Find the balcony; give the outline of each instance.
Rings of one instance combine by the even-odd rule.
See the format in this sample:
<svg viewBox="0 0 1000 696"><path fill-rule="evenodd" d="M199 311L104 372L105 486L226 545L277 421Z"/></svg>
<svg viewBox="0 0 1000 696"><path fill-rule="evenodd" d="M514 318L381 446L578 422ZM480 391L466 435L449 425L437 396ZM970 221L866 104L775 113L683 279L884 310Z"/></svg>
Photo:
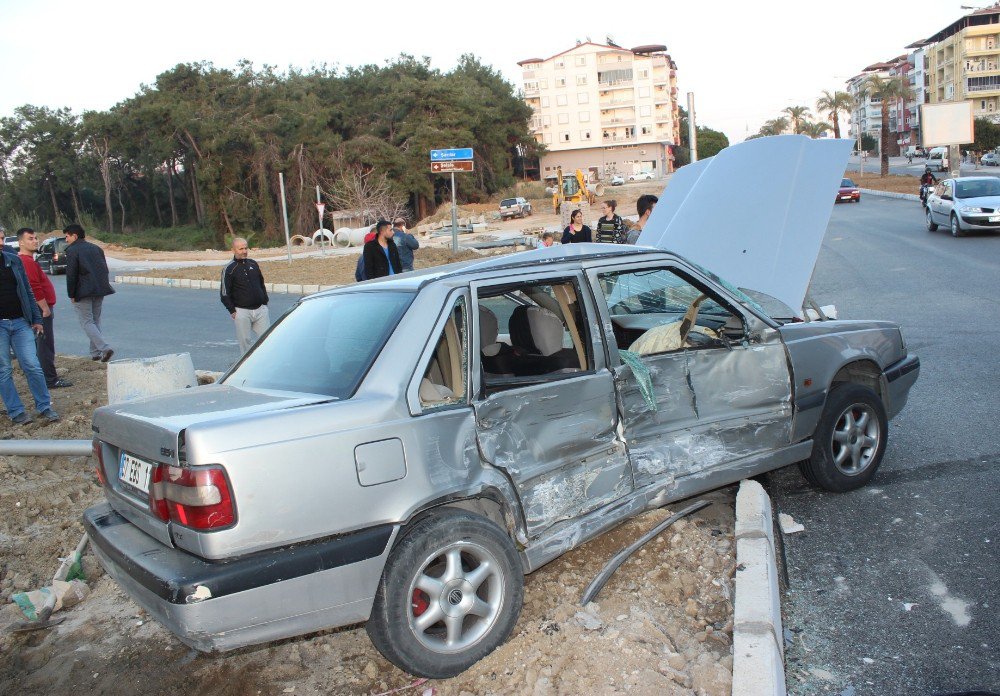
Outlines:
<svg viewBox="0 0 1000 696"><path fill-rule="evenodd" d="M627 135L613 134L602 137L602 144L622 144L635 143L639 138L635 135Z"/></svg>
<svg viewBox="0 0 1000 696"><path fill-rule="evenodd" d="M623 117L619 116L613 117L602 117L600 121L602 126L616 127L635 124L636 120L634 115L631 117Z"/></svg>
<svg viewBox="0 0 1000 696"><path fill-rule="evenodd" d="M599 107L603 109L607 106L626 105L630 105L634 104L634 98L630 97L617 97L619 98L605 99L601 99L599 102Z"/></svg>
<svg viewBox="0 0 1000 696"><path fill-rule="evenodd" d="M537 86L532 88L524 88L524 95L526 98L535 97L539 96L540 92Z"/></svg>
<svg viewBox="0 0 1000 696"><path fill-rule="evenodd" d="M630 79L625 80L599 81L598 86L600 90L632 89L634 85L634 80Z"/></svg>

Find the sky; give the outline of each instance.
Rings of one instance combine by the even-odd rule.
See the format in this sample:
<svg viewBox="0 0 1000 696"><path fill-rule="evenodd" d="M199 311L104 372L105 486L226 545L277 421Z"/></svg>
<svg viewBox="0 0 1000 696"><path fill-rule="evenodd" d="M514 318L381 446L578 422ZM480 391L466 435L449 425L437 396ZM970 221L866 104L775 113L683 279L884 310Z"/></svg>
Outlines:
<svg viewBox="0 0 1000 696"><path fill-rule="evenodd" d="M681 104L686 105L686 92L694 92L698 124L723 131L733 143L742 140L787 106L804 105L813 109L821 90L844 89L844 81L870 64L904 54L906 45L929 36L967 13L958 1L867 0L863 3L810 3L799 0L719 0L700 2L634 0L630 2L526 2L515 0L497 5L456 0L343 2L192 0L153 2L109 0L0 0L0 116L6 116L23 103L75 111L106 109L131 96L160 73L182 62L210 61L218 67L234 67L241 58L278 68L382 64L401 53L430 58L432 67L448 72L463 53L473 53L520 88L519 59L548 57L587 39L603 43L609 35L622 47L664 43L677 65Z"/></svg>

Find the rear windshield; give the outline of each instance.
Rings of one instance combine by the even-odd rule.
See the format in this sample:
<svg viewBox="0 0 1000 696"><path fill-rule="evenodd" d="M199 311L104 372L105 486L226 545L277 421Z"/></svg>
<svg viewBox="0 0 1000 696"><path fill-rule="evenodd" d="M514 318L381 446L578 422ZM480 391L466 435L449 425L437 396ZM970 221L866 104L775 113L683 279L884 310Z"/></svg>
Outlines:
<svg viewBox="0 0 1000 696"><path fill-rule="evenodd" d="M990 196L1000 196L1000 180L994 179L981 179L970 181L963 181L960 179L956 181L956 189L955 196L958 198L972 198Z"/></svg>
<svg viewBox="0 0 1000 696"><path fill-rule="evenodd" d="M506 199L501 200L500 205L502 207L516 205L517 203L517 199L512 198Z"/></svg>
<svg viewBox="0 0 1000 696"><path fill-rule="evenodd" d="M328 395L335 398L349 398L357 388L413 298L411 293L387 291L355 293L320 297L303 301L273 327L265 337L223 382L231 386Z"/></svg>

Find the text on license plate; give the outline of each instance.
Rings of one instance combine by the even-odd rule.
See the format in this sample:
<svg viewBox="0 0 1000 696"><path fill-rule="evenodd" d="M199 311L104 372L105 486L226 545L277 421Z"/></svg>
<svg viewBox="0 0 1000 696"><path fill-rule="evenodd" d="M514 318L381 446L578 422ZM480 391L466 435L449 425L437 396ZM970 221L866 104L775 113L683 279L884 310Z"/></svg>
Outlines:
<svg viewBox="0 0 1000 696"><path fill-rule="evenodd" d="M842 200L846 200L851 198L851 195L842 195L841 198Z"/></svg>
<svg viewBox="0 0 1000 696"><path fill-rule="evenodd" d="M121 481L145 493L149 493L149 486L152 464L137 458L122 451L121 455L119 471L119 477Z"/></svg>
<svg viewBox="0 0 1000 696"><path fill-rule="evenodd" d="M989 218L989 222L993 223L994 222L1000 222L1000 216L990 216Z"/></svg>

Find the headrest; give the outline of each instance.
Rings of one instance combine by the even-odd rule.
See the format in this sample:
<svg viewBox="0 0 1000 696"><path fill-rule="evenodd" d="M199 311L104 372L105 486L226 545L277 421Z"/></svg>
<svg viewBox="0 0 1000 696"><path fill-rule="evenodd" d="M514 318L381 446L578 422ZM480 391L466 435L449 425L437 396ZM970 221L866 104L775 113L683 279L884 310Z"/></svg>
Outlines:
<svg viewBox="0 0 1000 696"><path fill-rule="evenodd" d="M479 321L481 350L483 354L490 356L496 355L500 349L500 345L497 341L498 333L498 320L495 314L488 308L481 306L479 308Z"/></svg>
<svg viewBox="0 0 1000 696"><path fill-rule="evenodd" d="M562 321L550 310L533 306L518 306L512 314L509 325L511 341L512 345L529 353L538 354L548 356L562 349L563 329Z"/></svg>

